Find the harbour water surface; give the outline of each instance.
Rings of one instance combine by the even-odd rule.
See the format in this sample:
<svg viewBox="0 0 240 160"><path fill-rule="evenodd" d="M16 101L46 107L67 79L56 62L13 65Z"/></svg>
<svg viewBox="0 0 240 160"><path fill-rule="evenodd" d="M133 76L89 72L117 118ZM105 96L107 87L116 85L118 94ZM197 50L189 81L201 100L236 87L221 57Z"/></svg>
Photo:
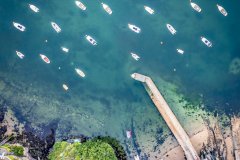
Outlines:
<svg viewBox="0 0 240 160"><path fill-rule="evenodd" d="M119 134L124 137L123 132L131 127L132 119L145 121L149 119L158 119L155 121L162 121L141 84L132 80L130 74L137 72L148 75L154 80L162 79L177 86L179 93L183 93L185 97L191 101L202 98L207 110L218 110L229 113L238 113L240 106L240 64L236 65L235 74L229 69L232 61L240 56L239 48L240 38L239 1L195 1L202 8L202 12L198 13L191 8L188 0L184 1L174 0L169 1L125 0L117 1L109 0L103 1L111 7L113 14L109 15L102 9L100 1L95 0L87 1L82 1L87 7L86 11L79 10L73 0L43 1L34 0L30 2L25 0L0 0L0 69L1 77L7 81L20 84L18 92L4 90L0 93L2 97L9 97L17 101L22 94L31 94L33 90L36 95L36 105L27 111L25 107L16 106L12 108L19 112L24 120L35 125L49 123L54 120L58 121L59 135L68 133L75 134L81 133L89 136L103 134L116 136ZM133 33L127 26L128 22L139 26L143 31L139 34ZM87 33L97 40L98 46L91 46L84 37ZM26 32L21 32L12 26L13 21L18 22L26 26ZM226 18L217 10L216 2L225 7L229 14ZM209 48L200 41L200 36L205 36L213 43L213 47ZM56 33L51 26L50 21L56 22L62 29L62 33ZM86 74L86 78L81 78L73 71L76 67L81 68ZM39 13L32 12L28 7L28 3L32 3L41 9ZM177 34L173 36L166 28L166 23L170 24L177 30ZM50 65L45 63L39 57L39 53L44 53L51 61ZM144 10L143 5L147 5L155 10L155 15L150 15ZM129 52L135 52L141 57L139 61L134 61ZM20 51L25 54L25 58L21 60L16 54L16 50ZM69 53L65 53L60 49L61 45L70 49ZM176 53L177 47L186 51L183 55ZM70 89L66 92L62 88L63 83L68 85ZM168 89L159 84L159 88ZM55 100L57 105L52 106Z"/></svg>

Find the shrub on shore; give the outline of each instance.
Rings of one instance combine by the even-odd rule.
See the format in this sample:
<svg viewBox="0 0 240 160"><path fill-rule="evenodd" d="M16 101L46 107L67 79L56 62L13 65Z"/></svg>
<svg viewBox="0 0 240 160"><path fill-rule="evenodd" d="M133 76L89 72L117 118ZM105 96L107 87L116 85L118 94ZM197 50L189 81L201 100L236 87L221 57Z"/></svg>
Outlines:
<svg viewBox="0 0 240 160"><path fill-rule="evenodd" d="M114 150L108 143L98 140L94 141L90 140L88 141L83 143L77 142L70 144L72 143L64 142L57 142L54 144L52 152L50 152L49 157L50 160L55 160L64 158L65 159L85 160L103 160L101 159L108 160L117 160Z"/></svg>

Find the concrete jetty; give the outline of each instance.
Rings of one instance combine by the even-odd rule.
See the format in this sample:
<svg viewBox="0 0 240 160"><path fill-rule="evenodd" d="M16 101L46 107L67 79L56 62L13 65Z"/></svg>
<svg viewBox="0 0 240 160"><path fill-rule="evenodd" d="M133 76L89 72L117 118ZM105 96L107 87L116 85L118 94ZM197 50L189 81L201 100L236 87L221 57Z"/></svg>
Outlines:
<svg viewBox="0 0 240 160"><path fill-rule="evenodd" d="M200 160L200 159L197 153L193 147L189 138L187 134L181 125L172 111L163 97L155 85L151 78L141 74L135 73L134 73L130 76L134 79L143 83L147 91L153 102L159 111L165 121L173 134L182 148L184 152L187 159L188 160Z"/></svg>

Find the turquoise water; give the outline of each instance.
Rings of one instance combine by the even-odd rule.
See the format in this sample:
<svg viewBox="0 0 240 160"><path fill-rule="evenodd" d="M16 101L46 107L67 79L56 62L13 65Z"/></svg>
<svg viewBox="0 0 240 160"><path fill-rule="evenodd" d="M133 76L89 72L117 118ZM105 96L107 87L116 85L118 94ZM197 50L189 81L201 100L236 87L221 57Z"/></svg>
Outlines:
<svg viewBox="0 0 240 160"><path fill-rule="evenodd" d="M218 12L215 1L195 1L202 9L201 15L190 8L189 1L162 1L132 0L112 1L108 0L104 1L112 8L113 13L110 17L101 7L100 0L82 1L88 9L84 12L77 8L73 0L47 1L47 0L30 2L40 8L40 12L36 14L28 8L29 1L9 0L1 0L0 5L0 71L5 79L21 84L19 92L8 95L17 103L22 94L34 94L45 98L46 102L39 102L37 97L35 106L27 112L27 101L25 107L15 107L27 122L39 124L46 123L58 119L60 130L59 134L63 134L66 130L74 134L81 133L89 135L120 133L131 126L130 121L137 116L145 116L141 112L146 112L146 117L143 121L150 117L159 120L159 116L140 83L133 81L130 77L130 73L137 72L151 76L155 80L160 78L179 86L179 91L192 100L202 97L208 109L217 109L227 112L239 113L240 83L240 74L231 74L228 69L232 59L240 57L239 48L240 40L239 1L217 1L230 13L226 18ZM83 38L86 33L97 39L98 46L92 46ZM127 23L138 25L142 30L141 35L128 30ZM26 32L21 32L14 28L12 24L13 20L26 26ZM214 43L212 48L206 47L200 40L200 36L204 36ZM157 14L151 16L145 12L142 5L147 5L153 8ZM178 33L174 36L166 29L165 23L171 23ZM57 34L50 25L51 20L55 22L61 27L62 32ZM83 80L74 71L75 66L80 68L87 74ZM44 54L51 60L51 64L44 63L39 56L40 52ZM131 51L138 53L141 59L136 62L130 55ZM21 60L16 56L15 49L25 54L25 58ZM59 47L64 46L70 49L69 53L63 53ZM181 48L186 52L182 55L177 53L175 48ZM63 82L69 86L69 91L65 92L62 88ZM83 113L92 117L81 119ZM52 101L58 101L57 105L53 107ZM85 128L86 124L94 124ZM101 127L102 123L106 123L105 127ZM162 40L164 45L159 45ZM94 125L95 120L98 125ZM0 94L4 95L5 91Z"/></svg>

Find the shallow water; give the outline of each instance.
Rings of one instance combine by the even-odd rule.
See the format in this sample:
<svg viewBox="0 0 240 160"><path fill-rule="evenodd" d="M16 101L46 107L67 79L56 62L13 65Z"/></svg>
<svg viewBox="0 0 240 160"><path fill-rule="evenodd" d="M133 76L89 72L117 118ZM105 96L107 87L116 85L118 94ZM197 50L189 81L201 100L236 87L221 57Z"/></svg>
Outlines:
<svg viewBox="0 0 240 160"><path fill-rule="evenodd" d="M23 88L38 90L41 96L62 102L61 107L52 107L50 102L39 105L28 113L23 112L25 108L18 108L29 122L38 124L45 123L58 119L63 132L67 130L74 134L82 133L87 135L96 134L111 134L115 135L131 127L130 121L134 117L138 124L136 116L140 116L142 112L146 112L145 119L151 118L162 121L140 83L133 81L130 77L130 73L137 72L151 76L155 80L161 78L178 86L180 91L193 100L202 96L208 109L217 109L227 112L239 113L240 91L240 74L234 75L229 72L229 65L234 58L239 57L240 30L239 13L239 1L218 1L230 13L226 18L218 12L215 1L195 2L203 9L201 14L194 11L190 6L188 1L180 1L176 0L168 1L127 0L117 1L104 1L113 9L113 13L110 17L101 7L100 2L95 0L89 1L82 1L87 7L85 13L75 6L74 1L65 0L57 1L32 1L30 2L40 8L40 12L36 14L28 8L28 1L10 0L1 0L0 5L0 71L6 75L9 81L14 80L22 84ZM142 29L142 34L137 34L127 29L127 23L134 23ZM91 46L84 38L84 34L89 34L98 41L98 46ZM20 32L11 25L13 21L18 22L26 26L26 32ZM206 37L214 43L212 48L207 47L199 40L202 35ZM50 24L51 20L55 22L62 28L62 32L58 34L53 30ZM81 68L87 75L82 80L74 71L75 66ZM173 37L166 28L165 23L170 23L178 32ZM145 12L142 5L147 5L155 9L156 15L150 15ZM51 64L46 64L39 58L39 53L43 53L49 57ZM131 51L138 53L141 58L138 62L133 60L130 55ZM16 49L25 54L25 58L21 61L15 54ZM69 86L69 90L66 94L61 87L64 82ZM69 53L63 53L59 47L64 46L70 49ZM176 47L185 50L184 55L177 54ZM83 113L91 117L84 119ZM101 127L100 122L105 123L105 127ZM162 84L157 84L160 89ZM94 127L95 119L97 125ZM161 40L164 44L160 45Z"/></svg>

